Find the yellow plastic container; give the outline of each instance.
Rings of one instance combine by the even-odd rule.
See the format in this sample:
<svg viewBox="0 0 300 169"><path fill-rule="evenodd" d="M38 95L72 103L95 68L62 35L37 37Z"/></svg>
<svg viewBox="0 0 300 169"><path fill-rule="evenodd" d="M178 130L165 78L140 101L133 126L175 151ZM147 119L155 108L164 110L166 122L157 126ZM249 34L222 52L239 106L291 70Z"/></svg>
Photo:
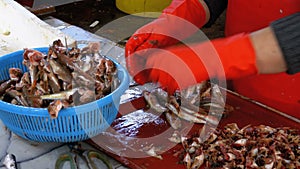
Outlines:
<svg viewBox="0 0 300 169"><path fill-rule="evenodd" d="M125 13L139 16L155 18L158 17L162 10L170 4L172 0L116 0L116 5L118 9Z"/></svg>

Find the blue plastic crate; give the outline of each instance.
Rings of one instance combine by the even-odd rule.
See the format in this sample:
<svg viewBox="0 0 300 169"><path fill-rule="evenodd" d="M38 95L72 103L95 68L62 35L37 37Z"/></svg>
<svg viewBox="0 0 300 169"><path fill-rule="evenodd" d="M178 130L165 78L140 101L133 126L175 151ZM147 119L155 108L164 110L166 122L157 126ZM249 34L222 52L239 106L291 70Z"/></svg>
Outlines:
<svg viewBox="0 0 300 169"><path fill-rule="evenodd" d="M116 117L118 112L121 96L129 86L129 76L125 68L121 65L115 62L118 70L118 77L121 82L119 87L108 95L98 100L85 104L62 109L59 113L57 118L53 119L50 116L46 108L37 108L14 105L0 100L0 117L4 124L14 133L28 140L40 142L73 142L86 140L97 135L107 129ZM9 79L8 69L14 67L23 69L23 72L27 71L26 66L22 64L23 58L23 50L15 52L0 57L0 80L5 80ZM39 52L47 53L48 48L36 48Z"/></svg>

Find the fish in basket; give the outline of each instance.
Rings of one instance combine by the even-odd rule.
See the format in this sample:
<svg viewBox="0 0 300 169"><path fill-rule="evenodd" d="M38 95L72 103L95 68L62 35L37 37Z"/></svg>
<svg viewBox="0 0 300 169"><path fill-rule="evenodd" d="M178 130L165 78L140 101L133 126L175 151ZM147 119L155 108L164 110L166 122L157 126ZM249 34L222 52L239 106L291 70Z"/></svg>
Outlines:
<svg viewBox="0 0 300 169"><path fill-rule="evenodd" d="M69 48L58 39L54 41L50 47L45 48L25 49L0 57L0 70L1 74L0 79L3 83L1 85L0 117L4 124L14 133L26 139L41 142L73 142L85 140L94 136L100 133L110 126L117 115L121 96L129 86L129 75L123 66L106 56L102 56L99 52L101 46L98 42L89 43L86 47L80 48L75 47Z"/></svg>

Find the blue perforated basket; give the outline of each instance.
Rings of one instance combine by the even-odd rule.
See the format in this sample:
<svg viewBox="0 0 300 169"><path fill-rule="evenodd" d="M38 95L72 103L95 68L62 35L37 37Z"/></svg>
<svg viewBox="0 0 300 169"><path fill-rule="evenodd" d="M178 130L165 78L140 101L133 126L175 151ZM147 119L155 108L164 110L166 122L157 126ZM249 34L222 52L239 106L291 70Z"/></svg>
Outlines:
<svg viewBox="0 0 300 169"><path fill-rule="evenodd" d="M117 64L118 72L118 77L121 82L120 86L110 94L98 100L82 105L62 109L59 113L58 117L52 120L46 108L34 108L14 105L0 100L0 117L6 127L16 134L28 140L40 142L73 142L85 140L97 135L107 129L116 117L118 112L120 100L121 96L129 86L129 75L123 66L115 62ZM14 67L21 68L23 72L27 71L26 66L22 64L23 58L23 50L15 52L0 57L0 80L5 80L9 79L8 69ZM37 50L46 53L49 48L37 48Z"/></svg>

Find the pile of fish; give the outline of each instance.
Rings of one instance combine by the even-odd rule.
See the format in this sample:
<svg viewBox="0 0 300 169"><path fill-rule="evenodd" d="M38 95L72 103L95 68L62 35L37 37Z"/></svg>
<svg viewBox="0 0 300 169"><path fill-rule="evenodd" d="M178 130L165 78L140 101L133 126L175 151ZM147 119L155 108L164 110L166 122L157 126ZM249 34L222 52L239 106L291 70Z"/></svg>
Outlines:
<svg viewBox="0 0 300 169"><path fill-rule="evenodd" d="M260 168L269 169L282 169L280 168L293 169L300 168L300 139L299 130L286 127L274 128L263 125L254 126L248 125L240 129L236 123L228 124L222 129L218 129L211 133L209 138L206 140L202 140L198 133L188 138L184 136L180 138L183 148L178 154L181 163L185 164L187 169L196 169L202 166L205 168L226 168L230 169L233 168L240 169L247 168L256 169Z"/></svg>
<svg viewBox="0 0 300 169"><path fill-rule="evenodd" d="M217 125L220 119L225 116L230 112L233 111L233 107L225 103L224 95L217 84L210 83L209 81L203 81L184 90L176 92L174 95L170 95L162 89L160 88L153 89L152 91L144 91L143 95L149 107L156 112L161 113L165 113L166 119L173 129L177 129L181 128L182 124L181 119L183 119L190 122L202 124L209 123L215 125Z"/></svg>
<svg viewBox="0 0 300 169"><path fill-rule="evenodd" d="M110 93L117 88L120 82L117 76L117 69L115 63L111 60L103 56L99 53L100 49L100 43L96 42L91 42L85 47L80 49L79 47L68 48L67 44L64 46L59 38L50 46L47 55L41 52L33 49L24 49L23 58L23 64L27 66L28 72L22 72L22 70L18 68L10 68L9 73L10 79L1 83L0 94L1 100L14 104L28 107L43 108L47 108L52 118L56 118L60 110L67 107L84 104L101 98Z"/></svg>

